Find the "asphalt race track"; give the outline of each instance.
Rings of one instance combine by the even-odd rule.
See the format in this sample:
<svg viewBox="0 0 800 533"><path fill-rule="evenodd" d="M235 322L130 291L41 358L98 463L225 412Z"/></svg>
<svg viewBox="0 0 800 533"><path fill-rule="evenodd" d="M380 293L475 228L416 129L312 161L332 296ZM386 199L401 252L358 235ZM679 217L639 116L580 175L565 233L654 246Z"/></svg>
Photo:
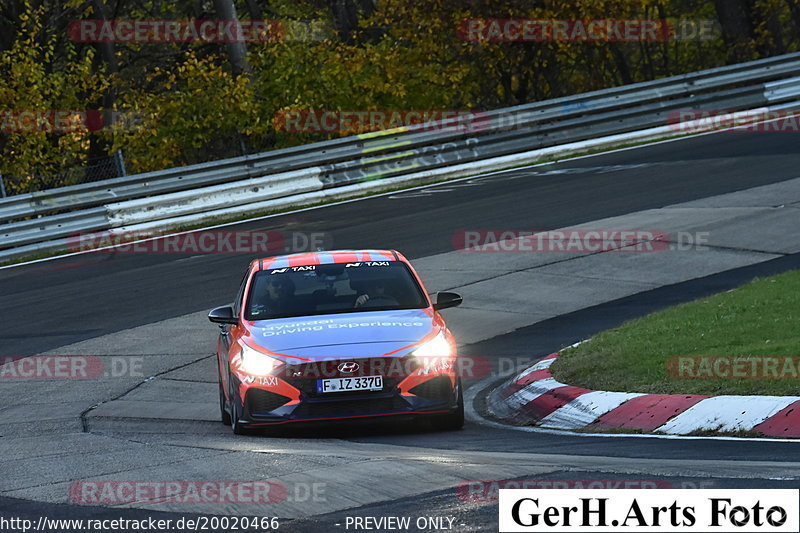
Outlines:
<svg viewBox="0 0 800 533"><path fill-rule="evenodd" d="M325 232L336 248L395 248L412 260L452 250L452 234L466 228L495 229L517 228L546 230L710 196L800 177L798 144L794 134L725 133L552 165L553 169L568 168L570 173L542 174L542 167L511 172L525 177L509 187L506 181L492 179L482 182L478 193L474 187L437 187L450 192L386 196L239 225L228 229ZM116 256L102 255L96 258L74 257L0 271L0 290L5 305L0 313L4 329L1 355L36 353L85 339L212 307L232 299L249 256L225 254L188 262L181 255L129 254ZM16 312L23 308L52 317L43 329L42 322Z"/></svg>
<svg viewBox="0 0 800 533"><path fill-rule="evenodd" d="M147 431L93 422L82 416L83 427L125 445L144 444L175 449L182 447L223 454L250 451L277 461L319 464L306 467L311 478L327 466L330 456L369 455L373 461L411 461L419 470L419 489L413 494L362 505L355 495L352 504L323 505L282 522L281 531L343 531L347 516L452 516L454 531L497 531L497 504L492 500L475 501L459 497L452 485L435 483L443 468L466 467L460 479L600 480L651 481L678 488L798 488L800 472L797 443L777 441L648 438L619 435L597 436L507 429L482 418L482 395L499 376L466 381L475 398L471 419L460 433L404 425L366 424L310 430L298 429L275 436L235 438L228 428L203 420L175 428L157 419ZM795 133L721 133L497 174L487 178L439 185L238 224L224 230L325 233L326 243L336 248L396 248L416 264L453 251L453 235L466 229L550 229L568 227L783 182L800 177L800 144ZM143 346L158 335L167 355L175 344L207 346L206 352L183 353L157 375L186 370L185 382L213 392L213 343L169 336L183 319L232 300L249 254L114 254L77 255L0 270L1 356L28 356L72 346L110 346L116 335L134 329ZM496 372L500 359L533 360L632 318L674 304L735 287L755 277L800 268L800 256L794 251L782 253L737 249L746 259L728 268L710 268L673 283L666 280L627 289L624 297L597 298L581 309L532 320L508 333L495 325L483 335L463 331L476 341L461 346L461 355L488 358ZM34 468L27 486L0 485L0 511L22 517L188 516L193 513L226 514L224 509L169 508L165 510L66 506L64 493L48 493ZM18 405L6 384L0 416L0 443L27 435L31 451L59 432L51 427L28 435L17 420L7 425L8 408ZM444 312L459 339L459 313L473 313L470 328L480 328L487 311L471 308L467 299L464 308ZM437 262L437 271L427 283L431 292L470 284L448 279L448 268ZM97 473L67 472L57 482L113 475L111 469ZM359 479L363 489L381 492L391 479ZM19 458L0 456L0 468L21 479L13 464ZM537 299L541 288L533 285L512 289ZM225 479L246 479L237 460ZM157 465L148 479L169 479L169 473L159 476ZM482 257L482 268L491 268L492 254ZM80 397L51 400L79 403ZM592 295L605 289L597 280ZM214 338L214 326L208 325L209 340ZM116 390L107 399L121 396Z"/></svg>

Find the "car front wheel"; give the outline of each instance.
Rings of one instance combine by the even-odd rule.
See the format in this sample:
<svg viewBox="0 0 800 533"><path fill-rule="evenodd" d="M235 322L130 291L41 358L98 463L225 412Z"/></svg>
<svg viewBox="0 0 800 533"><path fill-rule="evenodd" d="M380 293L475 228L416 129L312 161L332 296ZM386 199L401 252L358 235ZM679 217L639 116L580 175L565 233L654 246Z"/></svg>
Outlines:
<svg viewBox="0 0 800 533"><path fill-rule="evenodd" d="M222 423L226 425L231 424L231 417L229 412L226 406L226 402L225 398L223 385L221 377L218 370L219 384L219 398L220 418Z"/></svg>
<svg viewBox="0 0 800 533"><path fill-rule="evenodd" d="M231 390L230 395L231 410L230 413L230 423L233 433L237 435L243 435L248 433L247 429L244 424L242 424L240 420L243 410L239 396L235 391ZM229 376L229 384L233 385L233 378Z"/></svg>
<svg viewBox="0 0 800 533"><path fill-rule="evenodd" d="M446 415L442 415L441 417L437 422L437 427L440 427L445 430L457 430L462 429L465 421L464 404L461 381L459 380L457 383L458 392L457 407L455 411Z"/></svg>

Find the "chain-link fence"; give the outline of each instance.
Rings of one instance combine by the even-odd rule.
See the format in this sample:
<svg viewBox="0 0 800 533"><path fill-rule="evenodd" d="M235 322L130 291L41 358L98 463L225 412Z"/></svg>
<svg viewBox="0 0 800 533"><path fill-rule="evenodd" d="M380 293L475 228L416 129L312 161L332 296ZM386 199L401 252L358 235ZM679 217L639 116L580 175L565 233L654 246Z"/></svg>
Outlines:
<svg viewBox="0 0 800 533"><path fill-rule="evenodd" d="M126 174L122 151L117 151L112 156L90 160L83 166L65 169L57 173L46 175L0 175L0 198L13 195L90 182L125 176Z"/></svg>

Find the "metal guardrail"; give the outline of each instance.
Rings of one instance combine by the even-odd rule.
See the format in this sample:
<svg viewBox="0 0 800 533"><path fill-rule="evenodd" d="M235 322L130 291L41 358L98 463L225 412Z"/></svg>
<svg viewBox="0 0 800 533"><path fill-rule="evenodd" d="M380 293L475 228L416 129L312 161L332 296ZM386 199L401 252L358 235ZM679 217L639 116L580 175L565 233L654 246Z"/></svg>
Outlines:
<svg viewBox="0 0 800 533"><path fill-rule="evenodd" d="M370 134L343 138L258 154L91 183L13 196L0 201L0 220L8 221L23 217L38 216L60 210L102 205L106 202L137 198L277 172L346 161L362 155L365 147L374 148L376 142ZM487 112L485 116L489 127L475 132L476 136L530 123L585 115L600 111L631 106L678 96L717 90L722 86L784 78L790 74L800 74L800 53L783 56L652 81ZM414 133L423 127L412 128L409 133L387 136L381 141L387 148L371 151L372 157L384 154L399 142L410 142L404 149L466 137L465 133L453 132ZM472 129L476 130L487 125L479 123Z"/></svg>
<svg viewBox="0 0 800 533"><path fill-rule="evenodd" d="M0 199L0 235L0 260L14 256L16 247L56 240L77 232L99 231L126 224L126 210L136 210L135 220L144 220L143 212L152 211L152 221L170 215L158 212L157 206L189 202L180 212L191 212L193 200L199 210L210 210L209 203L200 200L206 191L230 189L245 193L251 184L255 192L248 197L241 195L232 205L325 188L331 188L538 149L665 125L670 113L680 109L741 110L771 106L784 107L800 100L800 53L798 53L684 75L481 113L465 128L456 120L342 138L247 156L20 195ZM303 171L293 174L304 186L297 192L286 186L286 172Z"/></svg>

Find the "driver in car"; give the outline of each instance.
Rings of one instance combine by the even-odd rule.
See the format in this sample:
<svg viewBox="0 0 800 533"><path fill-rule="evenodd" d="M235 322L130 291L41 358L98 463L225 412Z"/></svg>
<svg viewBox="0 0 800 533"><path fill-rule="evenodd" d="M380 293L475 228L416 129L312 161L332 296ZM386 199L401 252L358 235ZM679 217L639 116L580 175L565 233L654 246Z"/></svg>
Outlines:
<svg viewBox="0 0 800 533"><path fill-rule="evenodd" d="M280 277L275 277L269 281L266 292L264 294L261 301L255 306L256 313L261 313L266 312L272 315L281 315L290 314L294 311L293 298L295 290L295 285L291 279Z"/></svg>
<svg viewBox="0 0 800 533"><path fill-rule="evenodd" d="M386 282L382 280L374 280L365 284L365 292L357 297L354 304L354 308L364 307L370 300L377 305L390 305L397 304L396 299L386 292L387 286Z"/></svg>

